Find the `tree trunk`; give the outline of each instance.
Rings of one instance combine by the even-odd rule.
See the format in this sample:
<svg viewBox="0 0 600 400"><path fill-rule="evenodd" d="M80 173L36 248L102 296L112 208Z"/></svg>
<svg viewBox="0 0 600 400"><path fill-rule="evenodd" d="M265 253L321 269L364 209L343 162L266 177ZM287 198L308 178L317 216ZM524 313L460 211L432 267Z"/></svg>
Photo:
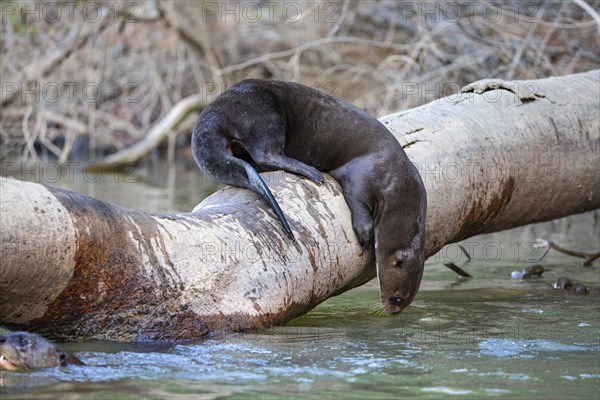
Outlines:
<svg viewBox="0 0 600 400"><path fill-rule="evenodd" d="M87 338L122 340L187 339L222 330L247 330L282 324L312 308L329 297L366 282L375 276L372 255L361 251L352 229L350 215L338 184L331 177L320 187L305 179L281 172L263 174L293 228L298 242L291 244L265 202L248 190L226 188L206 199L191 213L157 215L131 210L68 191L38 184L5 179L1 183L1 209L0 322L16 328L37 331L56 339ZM525 82L486 81L467 86L462 94L443 98L426 105L382 118L422 173L428 195L426 254L431 256L444 245L481 233L496 231L599 208L600 94L600 70L582 74Z"/></svg>

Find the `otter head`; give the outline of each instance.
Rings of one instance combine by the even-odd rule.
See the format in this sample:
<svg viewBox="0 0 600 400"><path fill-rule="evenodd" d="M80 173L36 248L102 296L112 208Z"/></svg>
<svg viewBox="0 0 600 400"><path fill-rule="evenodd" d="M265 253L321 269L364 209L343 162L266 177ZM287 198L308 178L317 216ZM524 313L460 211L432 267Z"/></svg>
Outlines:
<svg viewBox="0 0 600 400"><path fill-rule="evenodd" d="M412 302L418 291L423 274L425 258L425 230L427 199L424 186L417 172L412 169L414 175L397 185L404 189L394 196L388 196L386 202L381 205L382 212L376 220L375 232L375 252L377 267L377 274L380 285L381 299L386 312L393 315L398 314Z"/></svg>
<svg viewBox="0 0 600 400"><path fill-rule="evenodd" d="M375 232L375 257L377 264L377 275L381 292L381 301L386 312L393 315L401 313L414 299L421 284L425 262L425 220L427 201L423 190L419 196L405 196L402 201L389 215L404 223L400 225L389 223L390 219L380 221ZM415 184L418 189L423 187Z"/></svg>
<svg viewBox="0 0 600 400"><path fill-rule="evenodd" d="M419 288L424 268L424 257L422 235L416 235L410 246L398 249L381 255L381 259L377 256L377 271L380 284L381 298L384 308L386 312L393 315L398 314L407 306L412 302Z"/></svg>
<svg viewBox="0 0 600 400"><path fill-rule="evenodd" d="M71 356L57 347L51 342L38 335L24 332L15 332L15 333L0 336L0 369L11 370L29 370L67 365Z"/></svg>

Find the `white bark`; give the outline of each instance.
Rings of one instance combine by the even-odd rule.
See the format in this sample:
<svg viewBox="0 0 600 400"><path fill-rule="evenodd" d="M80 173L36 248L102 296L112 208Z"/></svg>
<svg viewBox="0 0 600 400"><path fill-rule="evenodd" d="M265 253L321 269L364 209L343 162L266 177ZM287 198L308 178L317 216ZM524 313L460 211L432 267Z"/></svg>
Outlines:
<svg viewBox="0 0 600 400"><path fill-rule="evenodd" d="M37 330L53 337L67 338L75 336L124 340L191 338L216 330L253 329L286 322L333 295L365 282L375 276L371 255L362 253L352 230L349 213L338 184L331 178L321 187L297 176L276 172L263 175L294 229L298 243L290 243L272 213L259 197L248 191L229 187L204 200L193 213L154 215L126 209L74 193L30 183L7 180L1 182L1 207L0 322L19 328ZM464 93L381 119L406 148L409 158L419 167L428 192L427 255L433 254L444 245L479 233L495 231L599 208L600 94L600 70L587 73L528 82L535 90L531 92L524 82L500 83L497 90L485 91L481 84L471 88L482 93ZM28 251L34 242L36 251Z"/></svg>

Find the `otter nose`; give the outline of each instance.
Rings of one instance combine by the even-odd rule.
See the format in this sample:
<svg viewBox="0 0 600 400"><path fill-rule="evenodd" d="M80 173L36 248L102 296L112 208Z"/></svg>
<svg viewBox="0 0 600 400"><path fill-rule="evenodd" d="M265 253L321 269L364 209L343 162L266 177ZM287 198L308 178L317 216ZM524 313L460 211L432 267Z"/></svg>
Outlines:
<svg viewBox="0 0 600 400"><path fill-rule="evenodd" d="M403 306L404 302L404 299L400 297L396 296L393 296L388 299L388 303L392 306L400 307Z"/></svg>

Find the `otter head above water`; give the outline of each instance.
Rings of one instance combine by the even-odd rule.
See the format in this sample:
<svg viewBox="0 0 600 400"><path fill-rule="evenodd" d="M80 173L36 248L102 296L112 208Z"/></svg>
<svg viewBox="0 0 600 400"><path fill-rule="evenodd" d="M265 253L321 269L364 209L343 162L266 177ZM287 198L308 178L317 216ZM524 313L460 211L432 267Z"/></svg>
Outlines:
<svg viewBox="0 0 600 400"><path fill-rule="evenodd" d="M55 344L39 335L25 332L17 332L6 335L0 335L0 369L17 371L20 370L29 370L61 366L76 365L84 365L78 358L58 348Z"/></svg>

